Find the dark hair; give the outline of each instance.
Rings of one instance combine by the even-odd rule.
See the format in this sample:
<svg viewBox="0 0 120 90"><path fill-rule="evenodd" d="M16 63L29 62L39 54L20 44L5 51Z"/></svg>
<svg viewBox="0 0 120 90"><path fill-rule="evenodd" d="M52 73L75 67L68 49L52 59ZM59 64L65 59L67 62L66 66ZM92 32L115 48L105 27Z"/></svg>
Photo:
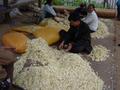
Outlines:
<svg viewBox="0 0 120 90"><path fill-rule="evenodd" d="M51 5L52 4L52 0L47 0L45 4L46 5L47 4Z"/></svg>
<svg viewBox="0 0 120 90"><path fill-rule="evenodd" d="M81 3L80 6L82 8L86 7L86 3Z"/></svg>
<svg viewBox="0 0 120 90"><path fill-rule="evenodd" d="M68 18L69 21L72 21L70 20L75 21L80 20L80 15L78 13L74 12L70 13L70 16Z"/></svg>
<svg viewBox="0 0 120 90"><path fill-rule="evenodd" d="M88 7L96 8L95 7L95 5L93 4L89 4Z"/></svg>

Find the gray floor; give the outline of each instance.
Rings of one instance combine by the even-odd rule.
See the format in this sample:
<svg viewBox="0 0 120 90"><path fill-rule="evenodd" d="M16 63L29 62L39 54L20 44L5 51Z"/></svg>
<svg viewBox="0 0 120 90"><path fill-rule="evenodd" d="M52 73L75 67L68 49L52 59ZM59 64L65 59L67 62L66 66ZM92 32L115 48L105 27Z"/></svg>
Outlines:
<svg viewBox="0 0 120 90"><path fill-rule="evenodd" d="M106 23L106 24L109 28L109 32L113 35L108 35L110 36L103 38L105 39L93 39L92 37L92 42L93 46L97 45L101 45L105 47L110 50L111 54L110 55L107 59L106 61L96 62L89 59L91 58L88 58L91 64L91 66L98 75L104 82L105 84L103 90L116 90L115 88L117 87L114 85L116 82L116 73L115 58L115 40L114 42L115 36L115 29L114 29L115 27L113 21L114 20L104 19L106 20L102 19L102 21Z"/></svg>

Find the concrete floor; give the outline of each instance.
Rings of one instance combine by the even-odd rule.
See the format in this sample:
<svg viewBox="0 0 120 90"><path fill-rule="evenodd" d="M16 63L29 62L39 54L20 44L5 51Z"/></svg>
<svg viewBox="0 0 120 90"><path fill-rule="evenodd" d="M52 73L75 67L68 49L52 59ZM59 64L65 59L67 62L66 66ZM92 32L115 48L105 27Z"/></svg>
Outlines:
<svg viewBox="0 0 120 90"><path fill-rule="evenodd" d="M91 62L91 66L94 70L94 71L98 73L98 74L105 83L104 88L103 90L120 90L119 88L120 86L120 47L118 47L119 42L120 44L120 38L119 40L120 34L120 21L107 19L102 19L102 21L104 21L107 25L109 28L109 30L112 35L110 35L110 36L103 39L92 39L92 41L93 45L97 45L100 44L104 46L110 50L111 50L112 55L111 53L110 57L108 57L106 61L102 62L95 62L89 61ZM10 24L0 24L0 39L1 41L2 34L10 29L11 27L20 26L23 24L20 22L24 20L20 19L16 19L16 23L12 24L14 23Z"/></svg>
<svg viewBox="0 0 120 90"><path fill-rule="evenodd" d="M115 21L107 19L102 19L102 21L106 23L106 24L109 28L109 31L111 35L110 35L107 37L103 39L92 39L92 44L95 45L102 45L108 49L109 49L111 53L109 57L108 57L106 61L98 62L91 62L91 65L92 67L98 74L105 83L104 88L103 90L117 90L114 88L116 88L114 84L116 81L116 72L115 61L114 57L115 59L115 40L114 42L115 36L115 32L114 34L115 30L114 24L113 22Z"/></svg>
<svg viewBox="0 0 120 90"><path fill-rule="evenodd" d="M120 90L120 46L117 45L120 44L120 21L114 21L115 25L115 58L114 56L115 60L116 72L116 84L115 82L116 89L114 90Z"/></svg>

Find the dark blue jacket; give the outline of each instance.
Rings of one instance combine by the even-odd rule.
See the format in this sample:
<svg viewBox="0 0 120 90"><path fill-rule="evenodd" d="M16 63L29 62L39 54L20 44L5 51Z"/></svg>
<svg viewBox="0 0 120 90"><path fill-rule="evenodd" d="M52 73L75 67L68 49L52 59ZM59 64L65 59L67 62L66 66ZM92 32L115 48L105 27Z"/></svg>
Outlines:
<svg viewBox="0 0 120 90"><path fill-rule="evenodd" d="M79 28L70 27L69 32L68 30L67 34L64 39L65 43L74 42L86 41L90 42L91 41L90 30L88 25L82 21L81 20L81 24Z"/></svg>
<svg viewBox="0 0 120 90"><path fill-rule="evenodd" d="M116 4L118 6L120 6L120 0L118 0Z"/></svg>

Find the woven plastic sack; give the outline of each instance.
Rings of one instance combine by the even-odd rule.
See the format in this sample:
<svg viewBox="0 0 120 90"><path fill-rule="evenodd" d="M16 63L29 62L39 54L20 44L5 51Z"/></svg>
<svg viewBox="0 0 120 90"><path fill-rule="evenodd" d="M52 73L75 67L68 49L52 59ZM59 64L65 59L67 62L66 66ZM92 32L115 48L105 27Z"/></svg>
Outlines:
<svg viewBox="0 0 120 90"><path fill-rule="evenodd" d="M108 18L115 18L116 17L116 13L115 10L109 9L96 9L97 14L99 17Z"/></svg>
<svg viewBox="0 0 120 90"><path fill-rule="evenodd" d="M14 48L16 49L14 50L18 53L24 53L27 47L27 36L24 35L24 34L17 32L7 32L9 33L5 33L2 38L2 42L5 47Z"/></svg>
<svg viewBox="0 0 120 90"><path fill-rule="evenodd" d="M48 45L50 45L57 42L60 38L59 33L59 31L57 29L59 28L55 28L47 26L46 27L42 27L42 28L34 32L33 34L36 38L40 37L47 41L48 43Z"/></svg>

